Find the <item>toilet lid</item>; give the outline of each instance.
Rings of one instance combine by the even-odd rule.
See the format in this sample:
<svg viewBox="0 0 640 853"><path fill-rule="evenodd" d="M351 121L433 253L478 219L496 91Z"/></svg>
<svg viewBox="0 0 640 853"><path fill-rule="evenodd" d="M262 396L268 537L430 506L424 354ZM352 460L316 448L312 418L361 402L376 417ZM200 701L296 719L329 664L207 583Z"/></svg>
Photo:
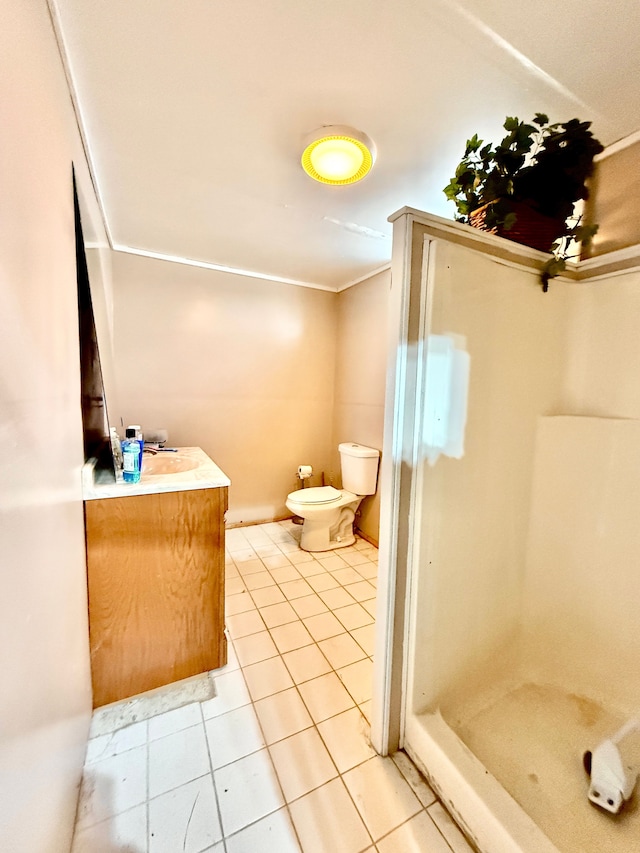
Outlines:
<svg viewBox="0 0 640 853"><path fill-rule="evenodd" d="M288 495L288 499L293 502L303 505L314 505L330 503L334 502L342 497L342 493L338 490L330 486L305 488L293 492Z"/></svg>

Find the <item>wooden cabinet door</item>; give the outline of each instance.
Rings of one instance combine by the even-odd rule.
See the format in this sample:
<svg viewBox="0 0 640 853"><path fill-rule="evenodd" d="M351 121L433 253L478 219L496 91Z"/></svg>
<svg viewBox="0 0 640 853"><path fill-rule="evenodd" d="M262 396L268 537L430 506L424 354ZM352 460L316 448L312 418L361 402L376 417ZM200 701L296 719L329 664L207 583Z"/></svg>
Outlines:
<svg viewBox="0 0 640 853"><path fill-rule="evenodd" d="M183 491L85 501L89 604L90 639L94 708L224 665L226 661L226 640L224 634L224 515L227 505L227 488Z"/></svg>

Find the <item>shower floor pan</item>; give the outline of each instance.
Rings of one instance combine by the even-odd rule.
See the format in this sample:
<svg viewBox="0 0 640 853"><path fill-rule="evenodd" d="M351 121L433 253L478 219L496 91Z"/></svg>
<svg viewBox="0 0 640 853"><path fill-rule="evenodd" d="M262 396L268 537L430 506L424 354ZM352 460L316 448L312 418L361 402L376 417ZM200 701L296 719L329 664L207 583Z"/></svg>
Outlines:
<svg viewBox="0 0 640 853"><path fill-rule="evenodd" d="M449 715L448 723L473 754L562 853L629 853L640 848L640 804L637 790L619 815L613 816L590 804L587 799L588 777L583 768L582 758L585 750L594 748L605 738L616 732L625 719L594 701L547 685L521 684L479 710L476 697L474 712L465 719L464 711Z"/></svg>

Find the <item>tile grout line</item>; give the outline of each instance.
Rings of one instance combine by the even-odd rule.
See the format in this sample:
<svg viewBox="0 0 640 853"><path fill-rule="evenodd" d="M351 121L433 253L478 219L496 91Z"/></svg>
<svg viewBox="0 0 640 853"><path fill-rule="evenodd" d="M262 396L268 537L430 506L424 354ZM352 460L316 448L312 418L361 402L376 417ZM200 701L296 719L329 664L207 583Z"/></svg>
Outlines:
<svg viewBox="0 0 640 853"><path fill-rule="evenodd" d="M223 847L224 853L227 853L226 836L222 819L222 813L220 805L219 796L214 773L213 763L211 755L211 749L208 736L207 737L206 723L202 706L202 702L198 702L199 709L206 746L212 784L215 800ZM214 842L214 846L218 843L219 842Z"/></svg>

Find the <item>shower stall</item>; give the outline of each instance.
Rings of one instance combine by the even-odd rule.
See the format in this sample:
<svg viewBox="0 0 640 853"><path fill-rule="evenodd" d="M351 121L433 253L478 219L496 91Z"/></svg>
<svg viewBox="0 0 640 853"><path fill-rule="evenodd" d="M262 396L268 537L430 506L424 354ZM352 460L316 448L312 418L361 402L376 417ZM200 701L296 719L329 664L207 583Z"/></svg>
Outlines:
<svg viewBox="0 0 640 853"><path fill-rule="evenodd" d="M391 568L377 613L382 622L375 686L382 711L373 731L377 746L399 742L423 772L481 853L625 853L640 848L640 795L636 791L619 815L612 815L588 802L589 780L582 757L640 712L640 275L637 258L607 256L582 263L569 280L553 280L545 295L539 283L542 254L466 227L406 208L394 216L393 303L397 344L390 368L381 528L381 563ZM446 388L449 374L436 364L432 342L448 339L465 355L469 380ZM446 446L447 419L463 411L463 437Z"/></svg>

